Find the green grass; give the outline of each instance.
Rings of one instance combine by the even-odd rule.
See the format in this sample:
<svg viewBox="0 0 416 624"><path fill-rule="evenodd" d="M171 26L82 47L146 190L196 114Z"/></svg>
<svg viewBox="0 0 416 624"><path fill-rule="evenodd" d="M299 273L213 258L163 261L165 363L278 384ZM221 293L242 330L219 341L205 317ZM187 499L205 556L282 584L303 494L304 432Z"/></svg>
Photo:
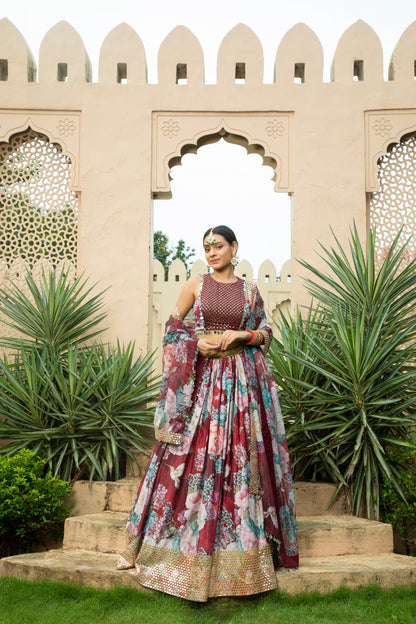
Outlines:
<svg viewBox="0 0 416 624"><path fill-rule="evenodd" d="M416 620L416 587L385 590L372 586L359 590L340 589L325 595L316 593L293 596L274 592L249 598L230 598L212 599L207 603L193 603L156 592L148 593L129 588L117 588L110 590L100 590L72 585L41 581L28 581L3 577L0 581L0 624L189 624L241 624L248 623L265 624L269 623L294 624L413 624Z"/></svg>

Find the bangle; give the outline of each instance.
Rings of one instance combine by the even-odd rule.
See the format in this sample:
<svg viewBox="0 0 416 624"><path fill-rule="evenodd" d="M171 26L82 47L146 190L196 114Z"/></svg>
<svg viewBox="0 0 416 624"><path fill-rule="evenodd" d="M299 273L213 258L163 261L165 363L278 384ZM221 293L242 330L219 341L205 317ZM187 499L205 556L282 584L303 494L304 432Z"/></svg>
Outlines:
<svg viewBox="0 0 416 624"><path fill-rule="evenodd" d="M248 331L251 335L251 337L249 341L244 344L250 344L253 346L260 346L264 341L264 337L261 331L257 331L249 330L248 329L244 331Z"/></svg>
<svg viewBox="0 0 416 624"><path fill-rule="evenodd" d="M249 332L251 337L250 336L250 340L245 342L245 344L249 344L253 342L255 336L255 332L251 330L247 329L245 331Z"/></svg>

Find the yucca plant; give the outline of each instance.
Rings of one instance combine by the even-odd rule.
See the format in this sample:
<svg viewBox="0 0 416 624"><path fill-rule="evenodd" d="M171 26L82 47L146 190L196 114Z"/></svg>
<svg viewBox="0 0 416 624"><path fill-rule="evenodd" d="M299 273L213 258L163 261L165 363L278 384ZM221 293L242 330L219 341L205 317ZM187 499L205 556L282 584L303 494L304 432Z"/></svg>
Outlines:
<svg viewBox="0 0 416 624"><path fill-rule="evenodd" d="M9 456L25 447L46 458L48 467L55 475L71 481L81 477L102 480L121 477L126 456L135 461L133 450L146 451L150 443L153 417L153 407L157 394L157 380L152 374L153 353L134 358L134 344L110 346L100 343L84 344L85 339L98 334L97 325L105 316L98 312L102 305L100 295L88 298L79 279L70 285L65 276L52 277L44 274L39 287L28 274L27 280L33 300L28 299L15 285L11 288L12 297L8 298L7 291L3 291L0 303L0 313L7 315L15 329L19 329L23 337L0 341L5 346L13 348L13 354L0 360L0 438L8 443L0 452Z"/></svg>
<svg viewBox="0 0 416 624"><path fill-rule="evenodd" d="M416 396L416 259L404 266L403 259L406 245L399 245L399 232L379 270L375 267L375 230L370 231L366 249L362 248L356 227L353 227L348 256L337 239L333 248L323 250L322 257L329 272L325 272L304 261L300 263L313 275L306 280L309 291L317 302L314 313L304 320L299 317L292 321L279 321L282 333L271 353L271 363L278 383L282 389L282 401L289 422L288 433L295 441L296 461L309 467L319 459L321 473L349 491L352 513L379 517L380 489L383 481L388 480L399 494L404 497L397 479L402 467L393 461L390 449L412 445L411 428L415 426ZM306 348L294 349L288 336L288 326L291 333L307 333ZM302 405L291 411L293 392L288 385L287 376L291 385L302 388ZM289 372L287 361L296 363L297 369L292 363Z"/></svg>
<svg viewBox="0 0 416 624"><path fill-rule="evenodd" d="M7 337L0 335L0 347L15 350L30 347L34 344L42 348L44 346L55 353L59 353L67 348L68 344L85 342L100 334L104 330L100 325L106 315L102 312L104 291L91 295L96 285L86 288L87 280L83 280L81 276L72 281L67 273L63 270L58 274L53 270L46 272L43 268L41 279L39 284L28 270L25 279L30 295L23 292L17 285L10 282L7 288L0 289L0 313L2 322L11 327L17 333L17 337Z"/></svg>

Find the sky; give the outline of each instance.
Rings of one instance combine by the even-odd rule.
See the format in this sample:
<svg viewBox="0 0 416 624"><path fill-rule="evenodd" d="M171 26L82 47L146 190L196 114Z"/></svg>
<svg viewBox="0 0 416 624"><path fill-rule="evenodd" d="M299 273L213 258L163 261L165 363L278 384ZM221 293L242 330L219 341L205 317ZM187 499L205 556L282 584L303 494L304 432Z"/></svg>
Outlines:
<svg viewBox="0 0 416 624"><path fill-rule="evenodd" d="M176 25L185 25L197 36L204 50L206 83L216 83L216 56L223 37L238 23L245 23L258 35L264 50L264 83L273 82L273 66L278 45L285 33L298 22L305 22L318 35L324 50L324 80L329 81L330 67L337 43L345 30L360 18L368 23L381 39L384 55L384 73L386 79L389 61L395 45L404 31L416 18L416 0L272 0L210 0L206 2L195 0L45 0L15 0L0 10L0 16L9 18L20 31L37 59L41 42L47 31L61 19L68 21L81 36L93 66L93 80L97 80L100 47L107 34L121 22L127 22L141 36L146 52L149 82L157 83L157 54L161 42ZM201 148L196 155L190 154L182 158L182 165L172 169L172 199L154 202L154 229L161 229L169 235L172 244L182 237L189 246L198 249L197 257L202 257L201 235L209 227L224 223L234 229L240 244L239 257L249 259L256 272L262 260L271 259L279 271L281 266L290 256L290 198L285 194L273 192L272 169L262 165L261 156L248 155L243 147L221 142ZM254 235L250 214L261 226ZM197 210L198 219L191 218Z"/></svg>

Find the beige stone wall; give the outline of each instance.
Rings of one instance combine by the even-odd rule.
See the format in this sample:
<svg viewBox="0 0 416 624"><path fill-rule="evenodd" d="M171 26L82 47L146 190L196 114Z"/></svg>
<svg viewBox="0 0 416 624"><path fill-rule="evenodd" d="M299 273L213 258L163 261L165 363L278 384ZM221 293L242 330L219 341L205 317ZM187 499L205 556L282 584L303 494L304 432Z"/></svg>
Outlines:
<svg viewBox="0 0 416 624"><path fill-rule="evenodd" d="M158 282L152 307L151 216L151 198L169 197L169 170L186 153L221 137L262 155L265 163L275 168L275 191L293 194L292 257L316 261L317 240L324 244L331 241L331 226L343 242L354 219L364 240L368 225L367 194L377 188L377 159L405 134L416 130L416 22L399 39L391 60L388 82L383 79L382 47L376 33L362 21L354 24L340 38L333 61L332 82L323 83L323 49L315 34L304 24L295 25L284 37L277 48L274 84L263 84L263 56L261 42L249 28L239 24L225 36L218 53L218 84L205 86L203 48L193 34L182 25L169 34L160 47L158 62L159 84L147 84L145 51L138 35L125 23L112 30L102 44L98 82L92 83L90 65L81 37L68 23L60 22L45 35L39 52L39 68L20 33L7 19L0 20L0 141L8 141L12 135L30 126L51 138L70 157L74 171L72 186L80 195L78 268L109 289L106 294L110 339L134 340L144 349L160 340L160 325L173 297L164 293L170 286ZM307 302L299 265L293 263L290 286L292 303ZM153 338L148 333L149 319L155 319L158 336ZM176 84L186 78L187 84Z"/></svg>

